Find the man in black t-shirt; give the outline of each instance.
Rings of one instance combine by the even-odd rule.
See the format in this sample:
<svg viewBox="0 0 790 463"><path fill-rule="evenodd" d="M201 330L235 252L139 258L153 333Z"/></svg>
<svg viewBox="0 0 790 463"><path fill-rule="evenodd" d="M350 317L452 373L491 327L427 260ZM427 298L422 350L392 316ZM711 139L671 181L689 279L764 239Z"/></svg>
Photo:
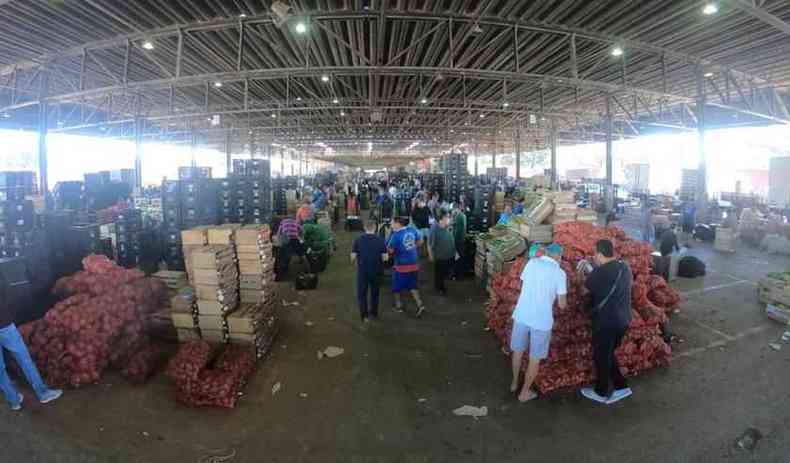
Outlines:
<svg viewBox="0 0 790 463"><path fill-rule="evenodd" d="M660 242L659 249L662 257L668 256L674 251L680 249L675 231L675 224L671 224L669 229L665 230L662 234L660 238Z"/></svg>
<svg viewBox="0 0 790 463"><path fill-rule="evenodd" d="M586 280L585 285L592 295L592 304L591 309L592 327L593 355L597 376L595 388L582 388L582 394L589 399L606 404L613 403L633 394L620 370L616 360L615 351L620 344L631 321L631 296L632 272L626 263L614 258L614 248L612 242L604 239L596 242L595 268L585 261L580 262L579 270L585 272L592 270Z"/></svg>
<svg viewBox="0 0 790 463"><path fill-rule="evenodd" d="M382 262L386 261L388 257L385 241L376 234L376 224L372 221L368 221L365 226L365 233L354 240L352 247L351 260L357 263L357 293L360 312L363 323L367 324L369 320L378 318L379 291L379 278L382 271ZM370 292L370 304L368 304L368 292Z"/></svg>

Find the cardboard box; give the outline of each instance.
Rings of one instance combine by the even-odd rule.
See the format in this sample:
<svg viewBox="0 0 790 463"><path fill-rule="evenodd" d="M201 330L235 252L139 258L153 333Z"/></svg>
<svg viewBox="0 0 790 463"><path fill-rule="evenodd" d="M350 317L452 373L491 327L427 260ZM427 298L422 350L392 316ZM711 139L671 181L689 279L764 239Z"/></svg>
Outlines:
<svg viewBox="0 0 790 463"><path fill-rule="evenodd" d="M203 269L196 269L193 273L193 285L203 285L227 287L232 287L236 285L236 281L238 281L238 271L234 268L219 272L217 270Z"/></svg>
<svg viewBox="0 0 790 463"><path fill-rule="evenodd" d="M230 302L235 300L238 296L238 291L236 287L225 288L214 285L196 285L194 289L198 300L204 300L224 302Z"/></svg>
<svg viewBox="0 0 790 463"><path fill-rule="evenodd" d="M209 227L207 226L200 226L191 229L182 231L181 234L182 241L182 245L199 246L203 246L207 244L207 234Z"/></svg>
<svg viewBox="0 0 790 463"><path fill-rule="evenodd" d="M198 300L198 313L201 315L221 315L225 313L233 310L237 306L237 302L227 303L216 301L202 300Z"/></svg>
<svg viewBox="0 0 790 463"><path fill-rule="evenodd" d="M200 334L198 329L194 328L177 328L178 341L183 343L191 340L200 339Z"/></svg>
<svg viewBox="0 0 790 463"><path fill-rule="evenodd" d="M198 315L198 321L200 329L203 330L224 331L226 328L226 324L224 319L222 316L214 315Z"/></svg>
<svg viewBox="0 0 790 463"><path fill-rule="evenodd" d="M211 330L201 329L200 331L202 339L208 342L213 343L222 343L226 342L227 338L227 333L222 330Z"/></svg>
<svg viewBox="0 0 790 463"><path fill-rule="evenodd" d="M242 226L238 224L225 224L215 227L209 228L207 234L207 241L209 245L230 245L234 244L234 235L236 230Z"/></svg>
<svg viewBox="0 0 790 463"><path fill-rule="evenodd" d="M194 317L191 312L171 311L170 315L174 326L177 328L186 328L190 329L195 327Z"/></svg>
<svg viewBox="0 0 790 463"><path fill-rule="evenodd" d="M235 252L232 247L228 246L213 245L211 246L206 246L193 250L191 254L192 269L220 269L228 267L235 264Z"/></svg>

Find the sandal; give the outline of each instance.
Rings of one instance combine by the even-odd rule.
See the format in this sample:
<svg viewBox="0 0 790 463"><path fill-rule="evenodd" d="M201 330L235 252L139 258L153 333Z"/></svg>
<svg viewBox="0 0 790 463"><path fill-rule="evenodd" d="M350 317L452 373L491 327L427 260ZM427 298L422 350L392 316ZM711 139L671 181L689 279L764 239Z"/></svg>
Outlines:
<svg viewBox="0 0 790 463"><path fill-rule="evenodd" d="M393 304L393 311L400 313L404 312L403 305L399 305L395 304L394 306Z"/></svg>
<svg viewBox="0 0 790 463"><path fill-rule="evenodd" d="M426 309L424 305L425 304L420 304L417 309L418 309L416 313L416 318L421 318L422 314L424 313Z"/></svg>

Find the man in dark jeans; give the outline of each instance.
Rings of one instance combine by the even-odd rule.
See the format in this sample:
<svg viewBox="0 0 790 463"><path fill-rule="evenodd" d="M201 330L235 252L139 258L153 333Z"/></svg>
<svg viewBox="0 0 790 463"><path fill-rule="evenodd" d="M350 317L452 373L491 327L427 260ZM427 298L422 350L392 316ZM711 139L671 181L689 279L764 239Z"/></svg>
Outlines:
<svg viewBox="0 0 790 463"><path fill-rule="evenodd" d="M592 326L593 356L597 377L595 388L582 388L581 393L588 399L608 405L630 396L632 392L618 366L615 351L619 346L631 321L631 296L632 274L628 264L614 257L614 248L612 242L604 239L596 242L595 269L586 261L581 261L578 268L583 272L591 271L584 284L592 296L592 306L591 310Z"/></svg>
<svg viewBox="0 0 790 463"><path fill-rule="evenodd" d="M453 235L449 232L449 214L444 210L440 210L436 226L430 232L428 250L430 259L434 264L434 269L435 289L443 296L447 296L446 280L450 275L453 265L454 260L457 254Z"/></svg>
<svg viewBox="0 0 790 463"><path fill-rule="evenodd" d="M388 257L386 246L384 240L376 234L376 225L374 221L368 221L365 226L365 233L354 240L352 247L351 260L357 263L357 295L361 318L364 325L368 324L371 319L378 320L379 291L380 285L379 279L382 272L382 262L386 261ZM368 304L368 291L370 295L370 304Z"/></svg>

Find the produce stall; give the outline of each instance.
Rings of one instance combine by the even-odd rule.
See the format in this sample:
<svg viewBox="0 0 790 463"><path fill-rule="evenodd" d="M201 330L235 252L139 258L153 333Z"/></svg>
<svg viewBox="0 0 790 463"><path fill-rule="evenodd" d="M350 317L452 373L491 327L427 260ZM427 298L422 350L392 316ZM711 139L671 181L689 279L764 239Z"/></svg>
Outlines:
<svg viewBox="0 0 790 463"><path fill-rule="evenodd" d="M555 241L564 247L564 254L561 265L568 277L568 306L564 309L554 306L554 326L549 357L542 362L540 373L535 384L539 391L544 394L564 388L580 386L592 382L595 376L592 358L591 323L584 309L589 306L589 295L584 285L583 277L576 272L576 264L583 258L593 258L596 240L606 238L613 241L616 254L628 263L633 273L632 302L632 321L622 345L617 351L618 361L625 375L633 376L652 368L669 365L672 349L662 338L660 326L680 302L680 296L659 277L651 274L651 246L628 239L623 230L613 227L598 227L586 222L568 222L555 225ZM508 272L497 274L493 279L493 294L486 308L487 325L506 349L509 344L512 327L512 314L521 289L520 275L526 263L525 257L519 257Z"/></svg>

